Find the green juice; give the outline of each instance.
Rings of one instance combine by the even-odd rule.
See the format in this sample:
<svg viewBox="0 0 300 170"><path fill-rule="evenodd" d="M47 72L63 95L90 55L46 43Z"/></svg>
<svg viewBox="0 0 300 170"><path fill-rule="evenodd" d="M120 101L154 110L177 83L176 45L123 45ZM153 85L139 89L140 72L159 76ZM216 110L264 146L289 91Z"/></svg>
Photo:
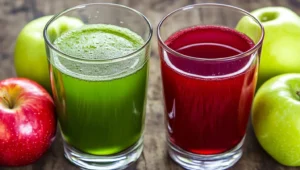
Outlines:
<svg viewBox="0 0 300 170"><path fill-rule="evenodd" d="M76 59L74 60L65 58L58 55L52 54L50 68L52 83L53 93L60 125L63 137L66 142L73 147L85 153L97 155L109 155L118 153L125 150L136 143L142 136L144 124L146 104L146 95L148 72L148 58L143 50L127 59L116 62L110 59L115 59L131 53L140 48L144 43L143 39L135 33L127 29L111 25L106 25L99 24L84 26L78 29L67 32L63 34L55 40L54 45L60 50ZM105 60L105 62L98 61Z"/></svg>

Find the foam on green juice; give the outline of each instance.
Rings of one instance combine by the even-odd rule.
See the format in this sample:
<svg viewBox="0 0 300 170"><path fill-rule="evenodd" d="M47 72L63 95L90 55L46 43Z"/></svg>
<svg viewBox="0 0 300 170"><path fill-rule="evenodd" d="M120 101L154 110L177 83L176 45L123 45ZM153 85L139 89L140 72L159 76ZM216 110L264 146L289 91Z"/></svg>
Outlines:
<svg viewBox="0 0 300 170"><path fill-rule="evenodd" d="M84 59L91 59L104 60L117 58L129 54L133 52L142 46L144 42L142 38L135 33L127 29L112 25L96 24L98 25L86 25L78 29L73 30L66 33L59 37L54 43L57 48L67 54L74 57Z"/></svg>
<svg viewBox="0 0 300 170"><path fill-rule="evenodd" d="M95 64L90 64L73 61L67 57L62 57L53 55L52 59L52 63L58 67L61 71L74 77L91 81L104 80L110 80L128 75L133 73L145 63L144 51L132 54L137 50L144 44L144 40L140 36L126 28L110 25L97 24L95 25L86 25L80 28L72 30L63 34L55 40L54 45L61 51L71 57L84 60L95 61ZM131 54L127 59L122 60L123 57L128 55ZM120 58L122 61L115 61L111 59ZM96 63L96 60L101 62ZM106 63L102 62L106 60Z"/></svg>

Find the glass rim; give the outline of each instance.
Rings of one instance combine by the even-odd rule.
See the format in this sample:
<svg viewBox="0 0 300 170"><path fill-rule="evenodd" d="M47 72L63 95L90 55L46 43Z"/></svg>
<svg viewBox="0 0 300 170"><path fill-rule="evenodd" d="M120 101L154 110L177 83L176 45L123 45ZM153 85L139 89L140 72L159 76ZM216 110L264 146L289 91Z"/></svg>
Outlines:
<svg viewBox="0 0 300 170"><path fill-rule="evenodd" d="M235 59L242 58L248 56L253 53L259 48L263 45L262 44L265 32L264 33L264 28L258 19L257 19L251 14L247 11L238 7L237 7L230 5L218 3L198 3L179 8L167 14L159 23L157 27L157 33L158 41L167 52L173 54L173 55L188 59L199 61L227 61ZM236 10L252 18L259 26L261 30L261 35L259 41L252 47L248 50L239 54L227 57L221 58L200 58L187 55L185 55L174 50L167 45L165 43L162 39L160 30L162 25L163 25L164 21L174 14L178 13L179 12L196 8L205 7L203 6L212 7L223 7L231 9Z"/></svg>
<svg viewBox="0 0 300 170"><path fill-rule="evenodd" d="M137 10L127 6L119 4L111 3L85 3L87 4L83 4L79 5L66 9L59 13L54 15L46 24L43 30L43 36L46 43L49 47L61 55L75 61L92 62L116 62L125 60L129 59L135 55L137 53L143 50L150 42L152 38L153 34L153 29L151 23L146 16ZM84 59L75 57L71 55L67 54L55 47L55 46L49 39L49 35L48 37L47 31L50 25L59 18L61 17L68 12L84 8L93 5L104 5L118 7L123 8L129 10L133 12L144 19L149 29L149 33L148 37L146 41L144 41L143 45L134 51L130 53L116 58L110 59Z"/></svg>

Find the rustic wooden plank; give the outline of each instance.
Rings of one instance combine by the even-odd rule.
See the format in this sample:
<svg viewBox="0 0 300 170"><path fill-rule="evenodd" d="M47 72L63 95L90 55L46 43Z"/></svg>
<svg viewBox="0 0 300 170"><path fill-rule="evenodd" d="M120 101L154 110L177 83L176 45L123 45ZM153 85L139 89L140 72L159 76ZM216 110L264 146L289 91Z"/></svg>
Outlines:
<svg viewBox="0 0 300 170"><path fill-rule="evenodd" d="M13 56L14 42L18 33L27 22L43 15L48 15L57 13L65 9L79 4L99 1L95 0L14 0L0 0L0 79L15 76L13 65ZM166 149L164 121L161 88L161 81L157 46L156 31L152 41L152 53L150 71L150 76L148 94L147 117L146 122L144 142L144 151L141 157L137 163L128 169L149 170L181 170L182 168L177 165L168 157ZM254 135L252 128L249 125L244 147L244 154L241 160L235 166L230 169L235 170L293 170L298 168L290 168L282 166L277 163L269 156L263 150L259 145ZM178 1L172 0L111 0L106 2L120 3L134 8L140 11L146 15L156 29L156 26L163 16L175 9L190 4L204 2L201 0L182 0ZM74 170L79 169L71 164L64 158L61 137L57 135L57 138L47 153L38 161L34 164L23 167L11 168L0 168L4 170ZM243 1L237 0L212 0L208 2L226 3L243 8L249 11L254 9L274 5L279 6L285 6L290 8L300 14L300 0L288 0L284 1L278 0L247 0Z"/></svg>

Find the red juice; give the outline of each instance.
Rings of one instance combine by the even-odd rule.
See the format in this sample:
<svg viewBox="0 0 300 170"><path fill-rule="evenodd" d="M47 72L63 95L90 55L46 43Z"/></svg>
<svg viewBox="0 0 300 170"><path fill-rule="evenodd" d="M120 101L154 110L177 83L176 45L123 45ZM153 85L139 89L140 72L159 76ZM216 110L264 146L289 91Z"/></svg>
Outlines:
<svg viewBox="0 0 300 170"><path fill-rule="evenodd" d="M237 55L248 50L254 46L254 42L245 35L227 27L213 26L198 26L184 29L177 32L169 37L165 42L168 47L182 54L193 57L195 59L189 59L180 57L164 51L160 48L162 75L166 117L166 122L170 141L177 146L189 152L206 155L222 153L234 148L243 138L245 134L255 89L256 83L258 58L254 55L233 58L226 60L221 60L223 58ZM197 58L218 59L214 61L210 60L197 60Z"/></svg>

